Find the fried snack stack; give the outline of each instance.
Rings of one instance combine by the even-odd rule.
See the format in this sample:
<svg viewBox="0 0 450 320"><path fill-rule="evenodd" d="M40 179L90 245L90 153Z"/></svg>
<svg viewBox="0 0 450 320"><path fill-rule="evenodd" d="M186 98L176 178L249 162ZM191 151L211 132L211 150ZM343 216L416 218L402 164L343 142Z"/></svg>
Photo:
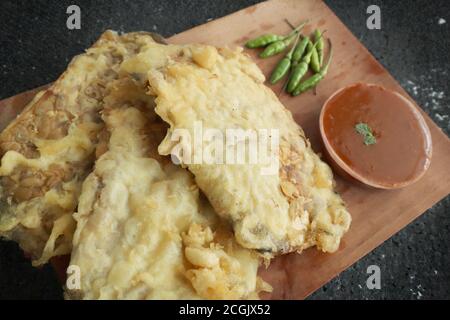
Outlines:
<svg viewBox="0 0 450 320"><path fill-rule="evenodd" d="M265 78L254 62L239 49L217 48L205 45L167 45L159 43L148 33L133 33L121 35L108 31L86 53L75 58L66 71L49 89L38 94L22 114L1 133L0 200L0 236L16 241L33 259L34 265L44 264L53 256L71 254L71 264L79 268L81 288L66 288L66 297L73 299L254 299L263 291L270 291L271 287L256 275L262 257L267 265L275 255L301 251L312 246L326 252L336 251L352 220L340 196L336 194L331 170L314 152L302 130L271 90L264 85ZM224 135L230 127L244 132L275 131L279 140L269 153L276 156L276 166L266 173L267 163L219 163L189 162L182 156L180 166L170 161L175 147L188 145L192 140L174 136L179 129L194 137L197 123ZM203 149L209 149L216 140L203 141ZM247 148L245 159L251 157Z"/></svg>

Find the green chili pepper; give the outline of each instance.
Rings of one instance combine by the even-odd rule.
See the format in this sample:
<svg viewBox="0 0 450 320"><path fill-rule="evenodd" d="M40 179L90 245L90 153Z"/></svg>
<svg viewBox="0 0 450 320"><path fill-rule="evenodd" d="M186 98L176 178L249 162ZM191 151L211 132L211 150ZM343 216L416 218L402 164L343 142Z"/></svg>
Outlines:
<svg viewBox="0 0 450 320"><path fill-rule="evenodd" d="M284 51L289 46L306 23L307 22L304 22L296 28L287 36L282 40L279 40L273 43L266 47L265 49L260 55L261 58L267 58L278 54Z"/></svg>
<svg viewBox="0 0 450 320"><path fill-rule="evenodd" d="M286 91L291 94L295 89L308 70L308 64L302 61L293 68L289 80Z"/></svg>
<svg viewBox="0 0 450 320"><path fill-rule="evenodd" d="M293 69L287 86L287 90L285 90L289 93L292 93L296 88L299 84L301 80L305 75L307 73L310 62L313 54L313 50L318 43L316 40L316 43L309 49L308 50L306 54L301 60Z"/></svg>
<svg viewBox="0 0 450 320"><path fill-rule="evenodd" d="M292 48L285 57L281 60L279 62L273 72L270 78L270 83L273 84L277 83L280 80L287 74L291 66L293 53L295 49L299 39L300 34L298 33L294 44Z"/></svg>
<svg viewBox="0 0 450 320"><path fill-rule="evenodd" d="M289 70L291 64L291 60L289 58L285 57L279 62L274 70L271 75L270 79L270 83L273 84L277 83L280 80L284 77Z"/></svg>
<svg viewBox="0 0 450 320"><path fill-rule="evenodd" d="M286 37L282 36L273 34L265 34L254 39L250 40L245 44L247 48L251 48L252 49L257 48L264 47L268 45L277 41L283 40Z"/></svg>
<svg viewBox="0 0 450 320"><path fill-rule="evenodd" d="M300 61L304 54L308 43L309 42L309 38L307 37L303 37L302 41L299 43L297 45L293 53L292 58L293 63L298 62Z"/></svg>
<svg viewBox="0 0 450 320"><path fill-rule="evenodd" d="M328 61L326 65L321 69L319 73L315 74L311 77L298 85L296 89L294 90L293 95L296 96L310 89L315 87L322 80L323 80L327 73L332 59L333 54L333 50L331 42L330 43L330 53Z"/></svg>
<svg viewBox="0 0 450 320"><path fill-rule="evenodd" d="M308 50L312 50L311 60L310 65L313 71L317 73L320 72L320 64L317 48L312 45L314 44L310 41L309 40L307 47L308 45ZM316 39L317 45L318 43Z"/></svg>
<svg viewBox="0 0 450 320"><path fill-rule="evenodd" d="M322 66L323 64L324 45L324 42L322 36L322 32L318 29L317 28L314 32L314 35L315 41L318 41L317 47L317 51L319 60L319 65Z"/></svg>
<svg viewBox="0 0 450 320"><path fill-rule="evenodd" d="M260 55L261 58L267 58L278 54L284 51L292 42L295 38L296 34L294 34L283 40L277 41L271 44L265 48L265 49Z"/></svg>

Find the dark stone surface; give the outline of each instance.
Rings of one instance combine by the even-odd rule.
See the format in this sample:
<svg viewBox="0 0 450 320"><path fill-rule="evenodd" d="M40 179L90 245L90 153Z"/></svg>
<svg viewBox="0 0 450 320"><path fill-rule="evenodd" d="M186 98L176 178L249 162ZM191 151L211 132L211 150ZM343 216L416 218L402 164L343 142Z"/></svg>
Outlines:
<svg viewBox="0 0 450 320"><path fill-rule="evenodd" d="M91 1L3 0L0 4L0 81L1 85L0 99L53 81L64 70L69 59L87 47L107 28L123 31L152 30L168 36L253 4L260 1L254 0L212 1L166 1L136 0ZM369 49L417 101L446 133L450 134L449 68L449 43L450 0L433 1L419 0L398 1L364 0L359 1L327 0L325 1L353 32ZM410 225L314 294L310 299L417 299L450 298L450 198L447 197ZM32 268L15 244L0 241L0 298L62 299L62 291L51 268L47 266L39 270ZM379 4L382 11L382 31L369 31L366 27L366 7L371 4ZM66 28L66 9L71 3L80 5L82 12L82 30L70 31ZM366 287L367 267L374 264L381 268L382 290L370 290ZM439 23L441 18L448 22Z"/></svg>

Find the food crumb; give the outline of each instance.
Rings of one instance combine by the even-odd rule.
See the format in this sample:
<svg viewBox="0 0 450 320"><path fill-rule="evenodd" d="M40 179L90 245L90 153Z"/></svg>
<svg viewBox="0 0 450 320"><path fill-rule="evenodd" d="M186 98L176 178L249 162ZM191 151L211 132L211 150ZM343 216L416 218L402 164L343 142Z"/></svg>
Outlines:
<svg viewBox="0 0 450 320"><path fill-rule="evenodd" d="M448 109L448 97L445 91L437 89L438 88L425 84L433 82L433 80L440 79L440 77L446 77L448 73L447 70L440 68L430 69L430 73L421 75L416 79L412 79L406 80L402 83L405 88L414 98L418 99L427 110L439 124L445 128L450 128L450 122L449 120L450 116L446 113Z"/></svg>
<svg viewBox="0 0 450 320"><path fill-rule="evenodd" d="M439 25L442 25L446 23L446 20L442 18L440 18L438 22Z"/></svg>
<svg viewBox="0 0 450 320"><path fill-rule="evenodd" d="M435 116L439 121L445 121L443 120L448 119L448 115L441 115L438 113L436 113Z"/></svg>

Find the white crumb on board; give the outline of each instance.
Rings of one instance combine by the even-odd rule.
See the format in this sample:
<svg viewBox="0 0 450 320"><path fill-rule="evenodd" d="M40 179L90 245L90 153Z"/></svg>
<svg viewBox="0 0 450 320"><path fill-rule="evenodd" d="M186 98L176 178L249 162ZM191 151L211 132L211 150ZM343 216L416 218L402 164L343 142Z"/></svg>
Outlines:
<svg viewBox="0 0 450 320"><path fill-rule="evenodd" d="M441 17L438 21L438 24L441 25L445 24L446 22L446 20L442 18Z"/></svg>
<svg viewBox="0 0 450 320"><path fill-rule="evenodd" d="M439 121L443 121L449 118L449 116L447 115L441 115L438 113L436 113L435 116Z"/></svg>
<svg viewBox="0 0 450 320"><path fill-rule="evenodd" d="M410 288L409 290L411 293L413 297L414 297L418 300L420 300L421 299L423 295L421 291L419 290L416 291ZM417 289L422 289L421 285L419 285L418 284Z"/></svg>
<svg viewBox="0 0 450 320"><path fill-rule="evenodd" d="M449 115L450 111L450 106L448 103L448 98L447 93L430 85L436 77L441 77L446 78L448 72L444 69L431 69L428 74L424 74L417 78L418 79L408 80L403 83L403 87L411 94L413 98L420 100L424 107L429 111L440 126L446 127L450 125L450 119Z"/></svg>

